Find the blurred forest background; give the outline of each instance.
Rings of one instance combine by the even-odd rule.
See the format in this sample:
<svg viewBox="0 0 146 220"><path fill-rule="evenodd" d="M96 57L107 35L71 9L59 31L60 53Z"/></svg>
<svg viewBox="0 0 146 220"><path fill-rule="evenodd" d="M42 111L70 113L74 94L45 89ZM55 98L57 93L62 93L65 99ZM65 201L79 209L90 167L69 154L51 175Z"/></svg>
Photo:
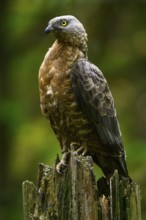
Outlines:
<svg viewBox="0 0 146 220"><path fill-rule="evenodd" d="M141 187L142 193L142 207L143 219L146 219L146 112L146 0L131 0L127 1L113 0L12 0L5 0L0 2L1 6L0 21L1 19L0 56L0 88L1 92L0 107L0 138L1 142L0 151L0 220L23 220L21 183L25 180L28 179L36 182L38 163L42 162L51 165L53 164L56 156L60 149L55 137L47 121L41 114L39 104L38 77L38 71L45 54L54 41L54 37L50 35L45 36L44 31L49 20L55 16L71 14L77 17L84 25L87 31L89 40L88 44L89 48L88 55L90 60L102 70L109 83L112 92L114 97L123 136L125 147L127 154L127 162L130 175ZM97 177L103 174L96 168Z"/></svg>

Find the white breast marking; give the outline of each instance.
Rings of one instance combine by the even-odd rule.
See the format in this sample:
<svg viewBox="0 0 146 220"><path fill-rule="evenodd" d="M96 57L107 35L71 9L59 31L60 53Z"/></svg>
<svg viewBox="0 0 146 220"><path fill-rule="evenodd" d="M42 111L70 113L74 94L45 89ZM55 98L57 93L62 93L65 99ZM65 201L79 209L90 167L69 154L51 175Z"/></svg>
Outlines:
<svg viewBox="0 0 146 220"><path fill-rule="evenodd" d="M49 95L53 94L53 91L51 85L47 86L47 93L45 94Z"/></svg>

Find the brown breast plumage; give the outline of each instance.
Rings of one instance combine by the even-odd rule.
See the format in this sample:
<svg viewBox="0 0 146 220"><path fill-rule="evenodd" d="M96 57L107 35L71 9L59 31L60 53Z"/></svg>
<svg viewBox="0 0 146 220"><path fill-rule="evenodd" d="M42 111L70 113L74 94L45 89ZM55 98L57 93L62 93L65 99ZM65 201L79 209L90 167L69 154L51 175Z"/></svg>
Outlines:
<svg viewBox="0 0 146 220"><path fill-rule="evenodd" d="M75 99L71 86L70 79L70 75L71 69L77 59L84 57L84 55L77 47L63 46L56 41L51 49L47 53L43 62L40 68L39 80L40 90L40 94L41 108L42 112L50 121L52 127L59 140L62 149L63 147L69 146L71 142L87 142L86 138L90 132L93 137L92 127L84 114L80 111Z"/></svg>

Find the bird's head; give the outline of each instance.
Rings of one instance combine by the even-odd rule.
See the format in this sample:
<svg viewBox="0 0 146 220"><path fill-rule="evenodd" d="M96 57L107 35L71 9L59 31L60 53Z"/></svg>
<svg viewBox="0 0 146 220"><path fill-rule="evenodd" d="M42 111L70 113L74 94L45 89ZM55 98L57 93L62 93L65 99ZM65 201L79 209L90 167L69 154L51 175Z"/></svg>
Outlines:
<svg viewBox="0 0 146 220"><path fill-rule="evenodd" d="M56 17L49 21L47 28L45 29L45 33L48 33L53 32L58 41L65 43L67 43L78 46L85 45L86 45L87 39L87 35L85 30L83 26L79 20L73 16L69 15L64 16Z"/></svg>

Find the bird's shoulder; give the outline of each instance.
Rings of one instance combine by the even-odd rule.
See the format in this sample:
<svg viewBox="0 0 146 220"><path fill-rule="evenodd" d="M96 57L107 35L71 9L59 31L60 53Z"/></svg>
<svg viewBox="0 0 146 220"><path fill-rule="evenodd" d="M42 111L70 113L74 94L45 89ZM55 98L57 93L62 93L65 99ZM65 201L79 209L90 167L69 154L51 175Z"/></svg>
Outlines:
<svg viewBox="0 0 146 220"><path fill-rule="evenodd" d="M98 110L99 114L104 115L113 116L115 115L114 104L113 98L108 84L103 74L97 66L96 66L87 59L79 59L75 64L72 69L71 80L73 89L77 94L78 92L77 96L81 95L84 101L90 105L97 110Z"/></svg>

